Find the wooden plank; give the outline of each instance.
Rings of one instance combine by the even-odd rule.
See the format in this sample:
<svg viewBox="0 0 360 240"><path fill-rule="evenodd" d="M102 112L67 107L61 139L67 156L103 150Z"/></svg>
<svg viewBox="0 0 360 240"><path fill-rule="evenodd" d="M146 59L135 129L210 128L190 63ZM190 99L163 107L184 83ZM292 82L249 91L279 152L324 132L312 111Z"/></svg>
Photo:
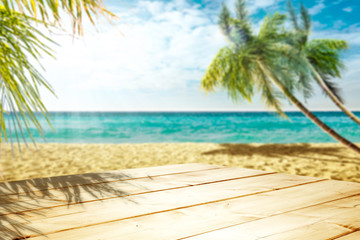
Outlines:
<svg viewBox="0 0 360 240"><path fill-rule="evenodd" d="M360 230L357 230L357 231L350 233L338 238L335 239L337 240L359 240L360 238Z"/></svg>
<svg viewBox="0 0 360 240"><path fill-rule="evenodd" d="M310 183L320 179L284 174L269 175L230 181L190 187L146 194L129 198L136 203L127 202L125 199L113 199L100 202L92 202L84 204L85 212L70 216L54 217L31 221L31 226L42 231L47 234L53 232L89 226L116 221L123 219L146 215L156 213L170 211L211 202L216 202L260 193L276 191L276 190ZM52 209L61 212L66 212L65 208ZM322 189L324 185L320 185L316 190ZM81 207L74 205L75 209Z"/></svg>
<svg viewBox="0 0 360 240"><path fill-rule="evenodd" d="M85 188L78 187L74 189L69 187L58 189L52 189L46 192L47 196L51 196L51 201L47 201L42 194L42 192L37 192L30 195L19 194L16 196L4 197L0 198L0 202L3 208L10 209L7 211L2 211L0 215L20 212L12 211L14 205L23 205L34 206L28 208L26 212L33 211L37 211L41 209L62 206L67 206L79 203L83 203L91 201L99 201L124 196L122 197L173 189L213 183L263 175L275 174L258 170L235 168L220 168L218 169L210 169L202 171L196 171L167 175L155 176L150 179L132 179L125 181L119 181L107 183L89 185Z"/></svg>
<svg viewBox="0 0 360 240"><path fill-rule="evenodd" d="M68 175L46 178L31 179L8 182L0 182L0 196L13 194L15 195L27 193L42 192L47 192L48 190L74 186L79 186L91 184L97 184L118 181L123 181L133 179L146 178L165 175L179 174L189 172L223 168L224 167L219 166L193 163L191 164L187 164L169 165L145 168L128 169L96 173L89 173L74 175Z"/></svg>
<svg viewBox="0 0 360 240"><path fill-rule="evenodd" d="M284 228L283 231L274 233L271 236L260 238L266 240L281 240L294 239L294 235L300 239L319 240L328 239L332 239L354 231L352 230L360 227L360 208L348 208L334 207L323 205L319 206L315 206L311 208L293 212L292 214L296 214L298 216L306 216L313 219L313 222L307 225L299 224L299 221L294 223L295 228ZM287 221L286 215L280 215L279 218L283 221Z"/></svg>
<svg viewBox="0 0 360 240"><path fill-rule="evenodd" d="M356 188L348 191L342 191L344 186L343 182L333 181L325 181L302 186L229 200L183 208L177 208L170 211L133 218L105 223L56 233L48 235L52 239L66 239L70 236L81 236L88 240L97 239L165 239L178 239L203 232L210 231L218 228L222 228L241 223L251 222L257 219L265 219L270 216L274 215L278 215L298 209L299 213L295 214L288 214L289 218L285 222L283 226L275 219L271 219L265 224L257 224L251 229L255 232L261 231L262 227L270 226L268 232L264 232L263 236L269 235L275 230L299 226L299 222L305 225L310 224L333 216L334 219L339 219L348 213L356 215L360 209L355 213L352 208L347 208L343 207L344 203L349 202L350 203L349 199L344 199L333 202L328 201L340 198L355 192L359 192L359 184L354 184L347 185ZM193 239L232 239L225 237L222 233L215 238L207 238L208 235L199 235L199 237ZM248 238L253 236L243 236L235 239L256 239L258 235L254 238ZM357 196L350 199L353 203L359 201L360 197ZM338 226L334 231L339 229L343 232L348 230ZM37 237L34 240L46 239L41 237ZM319 208L317 205L322 203L323 208ZM293 200L301 198L301 202ZM142 204L145 209L148 206ZM301 208L307 208L311 210L305 210ZM281 225L280 229L276 225ZM300 239L309 239L307 238L297 238ZM325 192L324 189L330 189ZM313 216L315 212L317 215Z"/></svg>
<svg viewBox="0 0 360 240"><path fill-rule="evenodd" d="M12 204L1 204L2 213L6 211L14 213L0 216L0 220L2 220L3 226L3 231L0 235L6 232L11 232L15 229L24 229L20 232L29 233L34 233L36 229L29 226L29 221L33 221L37 219L45 219L46 222L50 218L62 216L69 216L78 213L82 213L86 211L86 207L80 203L72 207L65 203L49 204L43 199L34 200L37 205L30 205L31 203L26 203L27 205L21 202L16 202ZM237 178L245 178L260 174L270 174L262 171L246 169L240 169L236 168L225 171L222 169L215 169L207 171L195 172L188 172L183 174L163 175L158 182L160 184L167 189L170 187L190 187L195 184L201 185L211 181L225 181L232 177ZM135 187L133 193L140 197L143 192L154 192L153 190L144 188L141 184L129 184L128 181L122 181L122 184ZM156 182L157 176L150 179L147 178L147 184ZM129 204L126 198L120 198L117 199L123 203ZM143 181L146 179L138 179L134 180L129 180L130 182L135 181ZM11 233L13 237L20 236L16 233ZM55 208L44 208L44 206L51 206ZM108 207L111 208L111 203ZM93 205L96 206L95 201ZM124 206L128 207L129 205Z"/></svg>
<svg viewBox="0 0 360 240"><path fill-rule="evenodd" d="M342 227L334 224L324 223L319 223L315 225L311 225L312 221L311 218L299 217L292 216L288 214L285 219L283 219L275 224L271 224L271 220L279 220L277 219L269 219L269 221L264 221L261 223L268 223L274 229L269 229L269 227L265 225L265 230L262 230L264 226L259 224L253 228L249 229L243 228L236 231L232 228L227 228L221 231L216 231L186 239L192 240L195 239L218 240L224 239L231 240L239 240L237 239L246 240L295 240L299 239L314 240L322 240L331 239L332 237L340 235L348 231ZM268 229L267 233L271 233L271 230L276 231L286 231L287 228L291 228L299 225L300 224L310 224L304 226L296 231L291 231L283 233L278 234L268 238L264 238L257 234L257 228L261 233Z"/></svg>
<svg viewBox="0 0 360 240"><path fill-rule="evenodd" d="M3 211L0 212L0 216L5 214L22 212L34 209L40 209L53 206L63 205L67 205L84 201L97 199L103 197L111 197L125 195L134 193L139 194L151 191L144 186L142 190L138 181L137 189L132 192L120 191L124 187L129 190L128 184L136 185L136 183L129 182L132 178L123 179L104 183L101 181L95 183L89 184L89 181L81 177L88 174L83 174L78 176L65 176L49 178L37 181L29 180L12 182L0 184L0 201ZM164 176L176 174L189 174L199 172L225 168L202 164L184 164L182 165L173 165L157 167L142 169L131 169L123 171L116 171L122 176L136 176L136 179L145 179L160 176ZM236 171L241 175L250 175L262 172L258 170L252 170L248 171L244 170ZM15 192L19 192L16 194L5 194L5 192ZM53 188L46 189L50 184ZM103 177L108 173L101 173ZM160 190L162 186L158 186Z"/></svg>
<svg viewBox="0 0 360 240"><path fill-rule="evenodd" d="M281 233L275 234L269 237L259 238L250 238L248 239L275 240L305 239L310 240L316 240L333 239L343 235L349 232L349 229L345 228L340 225L326 222L320 222L316 223L303 226L302 227L286 231Z"/></svg>
<svg viewBox="0 0 360 240"><path fill-rule="evenodd" d="M359 204L360 196L356 196L340 200L313 206L268 217L248 222L249 223L241 223L228 227L191 237L183 238L191 240L202 239L221 239L220 237L231 240L233 239L252 240L258 239L265 240L279 240L298 239L317 240L332 239L354 231L354 229L360 228L360 209L355 207L346 207L340 206L345 202L351 201L355 204Z"/></svg>

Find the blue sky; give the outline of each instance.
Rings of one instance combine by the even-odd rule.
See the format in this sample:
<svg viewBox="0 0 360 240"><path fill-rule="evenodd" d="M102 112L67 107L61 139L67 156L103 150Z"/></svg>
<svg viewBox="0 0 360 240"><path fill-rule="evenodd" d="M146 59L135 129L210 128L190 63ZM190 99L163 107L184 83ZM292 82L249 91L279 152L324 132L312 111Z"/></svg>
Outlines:
<svg viewBox="0 0 360 240"><path fill-rule="evenodd" d="M265 108L259 97L255 96L251 104L243 101L234 104L224 91L220 89L216 93L207 95L200 89L201 76L219 49L227 44L217 25L217 16L222 1L213 0L195 1L178 0L174 1L112 1L105 1L106 6L120 17L112 26L99 18L96 29L87 22L84 23L85 35L81 38L74 39L66 34L56 34L51 37L60 44L56 49L56 59L44 58L43 63L46 70L44 75L54 88L58 99L44 91L42 96L45 104L50 111L205 111L215 110L219 111L264 110ZM343 90L347 107L360 110L360 18L358 14L360 10L360 2L356 0L303 0L304 5L308 8L312 16L313 24L312 38L332 38L348 40L351 48L344 54L344 62L348 68L343 73L343 78L337 81ZM285 12L286 0L248 0L248 7L251 12L255 28L259 26L266 13ZM336 110L331 101L324 96L315 85L315 96L306 103L311 110ZM287 102L284 100L284 110L297 110ZM234 1L226 0L229 8L233 8ZM299 1L293 1L295 7L298 7Z"/></svg>

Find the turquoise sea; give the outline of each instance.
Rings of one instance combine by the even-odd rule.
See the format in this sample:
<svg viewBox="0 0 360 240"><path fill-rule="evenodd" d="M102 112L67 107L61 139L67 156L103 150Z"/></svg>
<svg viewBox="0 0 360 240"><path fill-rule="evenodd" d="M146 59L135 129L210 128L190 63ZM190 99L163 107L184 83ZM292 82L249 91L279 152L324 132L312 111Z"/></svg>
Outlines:
<svg viewBox="0 0 360 240"><path fill-rule="evenodd" d="M266 112L50 112L55 133L48 126L43 118L40 121L44 127L45 141L35 129L30 129L37 142L74 143L139 143L162 142L207 142L224 143L228 142L237 143L297 143L336 142L309 120L301 112L288 112L289 120L282 119L274 113ZM360 128L341 112L314 112L318 117L345 137L354 142L360 142ZM360 117L360 112L354 113Z"/></svg>

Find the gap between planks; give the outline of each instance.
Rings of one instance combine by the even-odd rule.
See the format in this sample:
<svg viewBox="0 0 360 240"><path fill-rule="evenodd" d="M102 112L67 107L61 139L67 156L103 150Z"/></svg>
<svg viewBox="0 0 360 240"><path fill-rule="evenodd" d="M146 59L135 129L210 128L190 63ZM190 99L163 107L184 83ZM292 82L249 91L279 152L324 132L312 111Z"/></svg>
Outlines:
<svg viewBox="0 0 360 240"><path fill-rule="evenodd" d="M360 228L358 228L352 231L341 235L342 236L336 236L338 237L327 239L330 240L359 240L360 238Z"/></svg>

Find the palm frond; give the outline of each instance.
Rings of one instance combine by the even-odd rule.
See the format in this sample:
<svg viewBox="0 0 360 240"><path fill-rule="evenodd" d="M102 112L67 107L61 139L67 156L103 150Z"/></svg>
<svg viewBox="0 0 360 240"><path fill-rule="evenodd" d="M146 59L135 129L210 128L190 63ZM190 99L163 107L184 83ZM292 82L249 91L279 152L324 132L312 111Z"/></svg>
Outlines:
<svg viewBox="0 0 360 240"><path fill-rule="evenodd" d="M273 14L275 15L267 15L264 20L261 26L258 34L258 38L261 40L266 40L270 42L277 41L281 40L284 33L278 30L280 30L281 29L286 18L286 15L277 13Z"/></svg>
<svg viewBox="0 0 360 240"><path fill-rule="evenodd" d="M341 88L339 87L337 83L333 82L328 75L325 75L320 73L320 75L325 84L332 93L333 94L334 94L339 101L344 104L345 103L344 98L342 94ZM328 94L323 88L323 94L326 96L328 96Z"/></svg>
<svg viewBox="0 0 360 240"><path fill-rule="evenodd" d="M274 45L276 47L272 51L268 51L264 58L264 63L272 69L272 71L278 78L291 94L295 94L296 91L301 92L305 100L311 97L313 93L313 89L311 83L313 81L311 72L308 67L308 62L306 56L295 48L288 44L280 42Z"/></svg>
<svg viewBox="0 0 360 240"><path fill-rule="evenodd" d="M0 45L0 94L1 98L0 113L1 127L0 132L1 136L0 141L9 141L7 130L9 126L5 120L5 116L12 118L13 126L13 131L20 130L21 134L25 128L32 140L32 135L29 129L32 125L42 134L42 128L36 116L35 112L41 112L50 125L49 117L45 107L40 98L39 86L43 86L51 92L54 93L52 88L43 77L30 62L29 55L40 64L39 59L43 53L52 56L52 52L50 48L47 44L55 44L52 40L48 38L33 26L35 23L42 24L42 22L33 18L28 17L23 14L8 10L1 6L0 11L0 34L1 38Z"/></svg>
<svg viewBox="0 0 360 240"><path fill-rule="evenodd" d="M323 51L328 51L326 52L333 51L339 52L342 51L347 50L349 47L348 42L344 40L334 39L315 39L311 41L310 40L309 45L314 48L316 47L319 48Z"/></svg>
<svg viewBox="0 0 360 240"><path fill-rule="evenodd" d="M65 12L70 16L72 23L74 33L82 34L83 32L82 24L83 18L83 14L84 12L90 21L90 22L94 24L94 17L103 16L111 22L116 16L108 10L106 8L102 1L102 0L52 0L43 1L33 0L0 0L1 5L3 5L7 11L17 10L28 15L41 20L45 23L44 26L49 26L48 23L53 22L59 26L61 22L60 15L61 11Z"/></svg>
<svg viewBox="0 0 360 240"><path fill-rule="evenodd" d="M258 89L261 93L262 99L267 107L273 109L275 109L277 113L286 118L287 118L287 115L283 112L282 107L282 105L279 99L283 97L281 93L274 89L274 87L271 82L268 78L268 73L265 73L264 70L259 67L256 67L255 73L257 78L256 84L257 82Z"/></svg>
<svg viewBox="0 0 360 240"><path fill-rule="evenodd" d="M306 53L310 63L313 65L316 70L324 75L326 74L332 77L341 77L341 72L344 68L344 65L341 59L341 53L346 50L348 46L347 42L343 40L323 39L316 39L309 42L306 48Z"/></svg>
<svg viewBox="0 0 360 240"><path fill-rule="evenodd" d="M253 93L252 87L251 76L251 66L248 61L242 60L241 54L235 54L232 49L228 47L223 47L225 48L220 49L218 53L215 57L212 62L207 69L201 83L201 86L206 92L213 91L218 87L222 87L228 91L228 95L230 96L232 100L237 101L243 98L250 101Z"/></svg>
<svg viewBox="0 0 360 240"><path fill-rule="evenodd" d="M301 2L300 5L300 9L302 24L302 29L308 33L310 32L311 28L311 17L308 11Z"/></svg>
<svg viewBox="0 0 360 240"><path fill-rule="evenodd" d="M308 76L310 75L306 74L301 73L299 76L299 79L297 83L297 88L301 91L303 96L304 96L305 101L313 96L313 90L312 83L311 85L312 79Z"/></svg>
<svg viewBox="0 0 360 240"><path fill-rule="evenodd" d="M248 21L247 11L245 10L245 6L246 0L239 0L236 4L237 8L236 14L238 18L232 18L230 12L224 3L223 4L219 15L219 19L218 23L222 32L231 43L238 47L249 40L251 36L251 30Z"/></svg>
<svg viewBox="0 0 360 240"><path fill-rule="evenodd" d="M307 9L302 5L304 4L300 4L300 8L301 24L299 24L298 19L298 17L295 9L292 4L291 0L288 0L287 6L290 19L295 31L287 31L288 36L290 36L289 41L289 43L296 47L297 48L301 51L305 46L307 43L311 28L311 18L309 14Z"/></svg>
<svg viewBox="0 0 360 240"><path fill-rule="evenodd" d="M235 45L239 46L248 42L249 42L252 36L251 29L249 25L246 21L240 21L237 19L231 19L232 30L231 35L231 40Z"/></svg>
<svg viewBox="0 0 360 240"><path fill-rule="evenodd" d="M248 11L246 9L246 0L238 0L235 4L236 18L240 21L248 22Z"/></svg>
<svg viewBox="0 0 360 240"><path fill-rule="evenodd" d="M253 68L252 63L248 57L246 49L245 52L236 52L229 56L229 61L231 65L231 69L230 69L229 73L224 76L221 82L224 89L228 90L228 94L231 99L235 102L237 102L242 99L246 99L247 101L251 102L251 98L253 95L253 85L252 72Z"/></svg>
<svg viewBox="0 0 360 240"><path fill-rule="evenodd" d="M290 16L290 19L293 25L296 30L299 30L299 27L298 20L296 12L294 8L291 0L288 0L287 5L288 12Z"/></svg>
<svg viewBox="0 0 360 240"><path fill-rule="evenodd" d="M230 18L231 18L229 9L227 7L224 2L222 5L222 7L219 15L219 19L218 24L219 25L222 32L225 36L229 38L230 36L231 29L230 22Z"/></svg>
<svg viewBox="0 0 360 240"><path fill-rule="evenodd" d="M336 83L335 83L330 79L336 77L341 78L341 72L345 67L341 59L341 53L346 50L348 46L347 42L343 40L325 39L316 39L311 41L310 41L306 47L306 51L307 57L310 63L314 68L317 73L321 76L323 82L331 93L342 103L344 103L344 99L342 95L341 90ZM330 93L323 89L326 96L328 96Z"/></svg>
<svg viewBox="0 0 360 240"><path fill-rule="evenodd" d="M202 79L201 86L206 92L211 92L215 90L218 86L220 86L223 76L228 73L229 70L230 72L230 66L228 65L227 58L231 53L232 55L230 48L226 47L222 48L221 48L210 64L205 73Z"/></svg>

